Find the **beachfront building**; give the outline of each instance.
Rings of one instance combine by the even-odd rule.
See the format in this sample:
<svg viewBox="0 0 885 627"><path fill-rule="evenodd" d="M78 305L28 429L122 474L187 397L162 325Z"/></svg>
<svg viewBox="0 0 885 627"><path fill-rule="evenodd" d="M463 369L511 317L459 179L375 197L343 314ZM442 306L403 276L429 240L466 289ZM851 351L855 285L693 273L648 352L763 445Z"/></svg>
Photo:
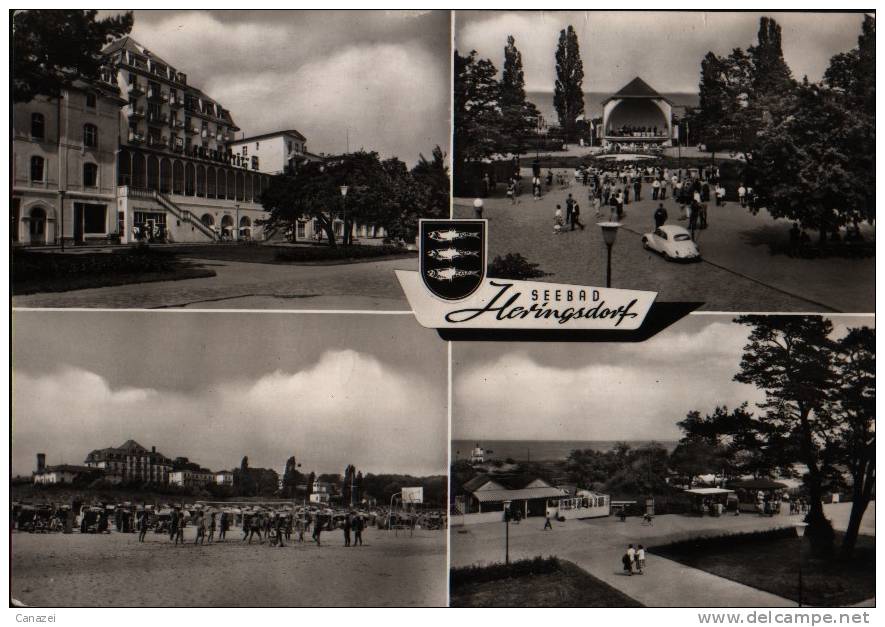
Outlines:
<svg viewBox="0 0 885 627"><path fill-rule="evenodd" d="M287 129L272 132L231 141L228 145L231 152L249 164L251 169L264 173L272 175L296 173L301 165L311 162L321 162L324 157L307 152L305 136L295 129Z"/></svg>
<svg viewBox="0 0 885 627"><path fill-rule="evenodd" d="M546 516L548 499L559 499L568 496L563 490L553 486L541 478L521 475L510 475L498 474L490 475L482 474L473 478L463 486L463 495L456 498L452 513L452 524L471 524L501 521L505 504L509 504L510 512L518 512L519 517Z"/></svg>
<svg viewBox="0 0 885 627"><path fill-rule="evenodd" d="M670 146L673 133L673 103L650 86L641 78L637 76L620 90L603 101L603 114L602 119L603 145L608 148L616 147L622 150L645 152L652 147Z"/></svg>
<svg viewBox="0 0 885 627"><path fill-rule="evenodd" d="M234 473L231 471L225 470L214 473L214 481L216 485L231 487L234 485Z"/></svg>
<svg viewBox="0 0 885 627"><path fill-rule="evenodd" d="M470 462L474 464L480 464L485 462L486 455L486 451L477 442L471 452Z"/></svg>
<svg viewBox="0 0 885 627"><path fill-rule="evenodd" d="M114 482L133 482L163 484L167 484L169 480L169 474L173 469L171 460L160 453L153 447L149 450L133 440L128 440L120 446L94 450L89 453L84 463L87 467L99 469L103 471L106 477L112 477Z"/></svg>
<svg viewBox="0 0 885 627"><path fill-rule="evenodd" d="M187 75L127 35L111 43L103 51L108 68L108 80L114 83L126 103L120 118L120 140L117 173L117 230L123 243L143 239L182 242L199 242L244 239L264 239L262 229L255 221L267 217L259 201L260 192L267 186L269 178L249 161L233 153L228 146L239 129L228 110L214 99L188 82Z"/></svg>
<svg viewBox="0 0 885 627"><path fill-rule="evenodd" d="M185 468L187 469L174 470L170 472L168 481L170 485L174 485L179 487L196 488L202 488L214 482L215 478L215 474L210 470L205 468L193 469Z"/></svg>
<svg viewBox="0 0 885 627"><path fill-rule="evenodd" d="M46 456L42 453L37 453L37 467L32 476L33 484L44 485L69 484L86 479L91 479L99 477L101 472L93 468L83 466L64 464L52 466L46 466Z"/></svg>
<svg viewBox="0 0 885 627"><path fill-rule="evenodd" d="M117 233L116 206L116 153L119 141L121 108L125 103L116 87L106 79L98 82L75 81L54 100L40 95L28 103L14 103L12 120L11 241L13 246L59 245L62 238L68 243L106 242Z"/></svg>
<svg viewBox="0 0 885 627"><path fill-rule="evenodd" d="M555 486L563 492L563 497L548 499L546 515L551 518L560 519L580 519L609 516L611 512L611 501L609 495L600 494L572 485L560 485Z"/></svg>
<svg viewBox="0 0 885 627"><path fill-rule="evenodd" d="M330 483L314 481L313 488L311 493L309 496L309 502L311 503L328 505L330 502L332 494L332 487Z"/></svg>

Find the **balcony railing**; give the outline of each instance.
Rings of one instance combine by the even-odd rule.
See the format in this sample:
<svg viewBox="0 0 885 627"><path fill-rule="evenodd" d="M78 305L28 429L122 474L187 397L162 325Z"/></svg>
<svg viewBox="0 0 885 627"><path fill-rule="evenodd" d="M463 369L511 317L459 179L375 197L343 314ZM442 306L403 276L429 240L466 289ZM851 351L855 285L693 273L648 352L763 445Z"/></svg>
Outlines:
<svg viewBox="0 0 885 627"><path fill-rule="evenodd" d="M178 119L174 119L173 121L172 119L172 126L175 128L179 129L183 129L185 125L183 121Z"/></svg>
<svg viewBox="0 0 885 627"><path fill-rule="evenodd" d="M144 142L145 138L143 134L130 130L128 136L128 140L130 143L139 144Z"/></svg>
<svg viewBox="0 0 885 627"><path fill-rule="evenodd" d="M140 95L144 94L144 90L143 86L136 81L128 84L127 88L127 92L132 95Z"/></svg>
<svg viewBox="0 0 885 627"><path fill-rule="evenodd" d="M144 114L144 109L139 107L135 107L131 105L127 105L126 110L129 118L144 118L145 112Z"/></svg>

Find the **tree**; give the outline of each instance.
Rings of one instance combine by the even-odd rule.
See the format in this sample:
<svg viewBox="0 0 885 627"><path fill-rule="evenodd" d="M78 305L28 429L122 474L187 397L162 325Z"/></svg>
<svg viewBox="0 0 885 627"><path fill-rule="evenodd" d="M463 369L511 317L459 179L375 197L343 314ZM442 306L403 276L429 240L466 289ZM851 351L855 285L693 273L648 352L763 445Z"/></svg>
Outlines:
<svg viewBox="0 0 885 627"><path fill-rule="evenodd" d="M772 17L761 17L757 37L757 44L748 48L748 52L753 64L753 88L757 98L770 94L775 94L791 87L793 82L791 72L783 57L781 27Z"/></svg>
<svg viewBox="0 0 885 627"><path fill-rule="evenodd" d="M573 27L569 25L566 29L561 31L555 56L556 60L556 78L554 90L554 106L568 142L573 136L577 119L584 113L583 79L584 75L577 36Z"/></svg>
<svg viewBox="0 0 885 627"><path fill-rule="evenodd" d="M346 466L342 482L342 488L341 492L342 496L342 506L349 507L353 505L353 490L356 479L356 468L352 465Z"/></svg>
<svg viewBox="0 0 885 627"><path fill-rule="evenodd" d="M54 9L17 11L12 20L12 85L14 102L28 102L39 95L55 99L76 80L95 81L100 79L102 60L101 52L105 45L116 39L129 33L133 24L133 17L131 12L96 20L97 10Z"/></svg>
<svg viewBox="0 0 885 627"><path fill-rule="evenodd" d="M407 239L415 228L419 217L433 217L439 213L439 181L434 182L435 187L415 179L410 173L403 162L396 158L381 160L376 152L361 151L328 159L321 163L310 163L301 168L297 174L286 173L272 177L268 188L262 192L261 203L270 215L264 224L290 229L294 232L297 220L307 217L315 218L324 231L330 246L336 246L335 223L343 220L344 245L348 244L354 222L373 223L386 228L392 236ZM341 188L344 184L349 188L346 197L342 197Z"/></svg>
<svg viewBox="0 0 885 627"><path fill-rule="evenodd" d="M302 476L298 469L299 465L293 455L286 462L283 478L282 487L282 495L287 498L294 498L296 494L297 486L301 482Z"/></svg>
<svg viewBox="0 0 885 627"><path fill-rule="evenodd" d="M501 133L502 141L509 142L507 146L501 148L510 148L514 153L519 154L525 152L528 140L538 123L539 113L535 105L526 100L524 75L521 54L516 47L514 36L508 36L504 52L504 63L500 85Z"/></svg>
<svg viewBox="0 0 885 627"><path fill-rule="evenodd" d="M818 231L821 243L826 241L828 233L848 223L874 219L875 203L875 154L874 121L852 109L839 94L823 85L811 84L806 80L795 89L795 96L782 116L759 133L752 158L747 167L760 199L750 211L757 212L763 205L773 217L782 217L797 221L802 227Z"/></svg>
<svg viewBox="0 0 885 627"><path fill-rule="evenodd" d="M736 381L753 385L764 392L765 400L757 405L765 412L765 421L782 430L796 442L797 460L808 468L804 481L809 493L810 510L806 519L809 535L816 550L823 553L831 552L834 534L831 525L824 515L822 505L822 486L825 475L825 451L834 436L830 406L830 391L834 382L833 364L834 348L830 337L833 327L830 321L818 316L740 316L734 321L751 327L748 342L744 347L739 372L733 377Z"/></svg>
<svg viewBox="0 0 885 627"><path fill-rule="evenodd" d="M251 473L249 466L248 456L244 456L241 461L240 469L234 469L234 485L237 489L239 493L245 496L252 496L256 494L257 490L257 486Z"/></svg>
<svg viewBox="0 0 885 627"><path fill-rule="evenodd" d="M500 88L496 79L497 69L489 59L477 59L475 49L466 56L461 56L456 49L454 55L454 70L453 103L454 109L453 148L454 166L456 170L467 162L478 161L488 157L495 153L500 142L499 130L501 114L499 106Z"/></svg>
<svg viewBox="0 0 885 627"><path fill-rule="evenodd" d="M446 155L438 144L432 151L430 160L426 159L423 154L419 154L418 163L411 169L411 175L417 183L426 187L429 192L426 208L420 216L415 212L411 213L409 222L404 222L404 228L407 223L409 228L414 228L417 234L417 217L430 218L441 218L449 216L450 208L450 183L449 170L445 160Z"/></svg>
<svg viewBox="0 0 885 627"><path fill-rule="evenodd" d="M314 485L316 481L316 476L315 472L311 471L307 479L307 499L313 493Z"/></svg>
<svg viewBox="0 0 885 627"><path fill-rule="evenodd" d="M830 441L834 459L845 465L852 479L852 505L849 521L841 547L843 557L849 558L855 547L862 518L873 496L875 488L875 456L876 450L875 427L875 330L865 327L852 329L836 343L835 362L839 378L833 394L834 434Z"/></svg>

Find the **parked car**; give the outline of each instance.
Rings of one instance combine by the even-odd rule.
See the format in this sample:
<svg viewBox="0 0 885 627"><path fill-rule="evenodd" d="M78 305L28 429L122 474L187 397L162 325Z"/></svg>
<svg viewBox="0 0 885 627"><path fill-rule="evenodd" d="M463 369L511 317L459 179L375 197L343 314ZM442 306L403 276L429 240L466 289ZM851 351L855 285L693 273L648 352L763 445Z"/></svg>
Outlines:
<svg viewBox="0 0 885 627"><path fill-rule="evenodd" d="M663 255L668 261L685 260L700 260L700 252L695 242L691 240L691 235L685 228L675 225L663 225L651 233L647 233L642 236L642 243L645 248Z"/></svg>

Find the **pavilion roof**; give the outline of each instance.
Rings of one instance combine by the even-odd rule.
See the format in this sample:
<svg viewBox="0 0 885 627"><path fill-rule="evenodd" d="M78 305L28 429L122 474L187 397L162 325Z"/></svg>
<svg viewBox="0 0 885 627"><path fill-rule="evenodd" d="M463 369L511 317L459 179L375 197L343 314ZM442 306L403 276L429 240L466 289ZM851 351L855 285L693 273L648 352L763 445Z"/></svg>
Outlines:
<svg viewBox="0 0 885 627"><path fill-rule="evenodd" d="M660 99L664 100L672 105L671 101L659 93L641 78L637 76L617 92L604 100L602 104L604 104L611 100L624 99Z"/></svg>

